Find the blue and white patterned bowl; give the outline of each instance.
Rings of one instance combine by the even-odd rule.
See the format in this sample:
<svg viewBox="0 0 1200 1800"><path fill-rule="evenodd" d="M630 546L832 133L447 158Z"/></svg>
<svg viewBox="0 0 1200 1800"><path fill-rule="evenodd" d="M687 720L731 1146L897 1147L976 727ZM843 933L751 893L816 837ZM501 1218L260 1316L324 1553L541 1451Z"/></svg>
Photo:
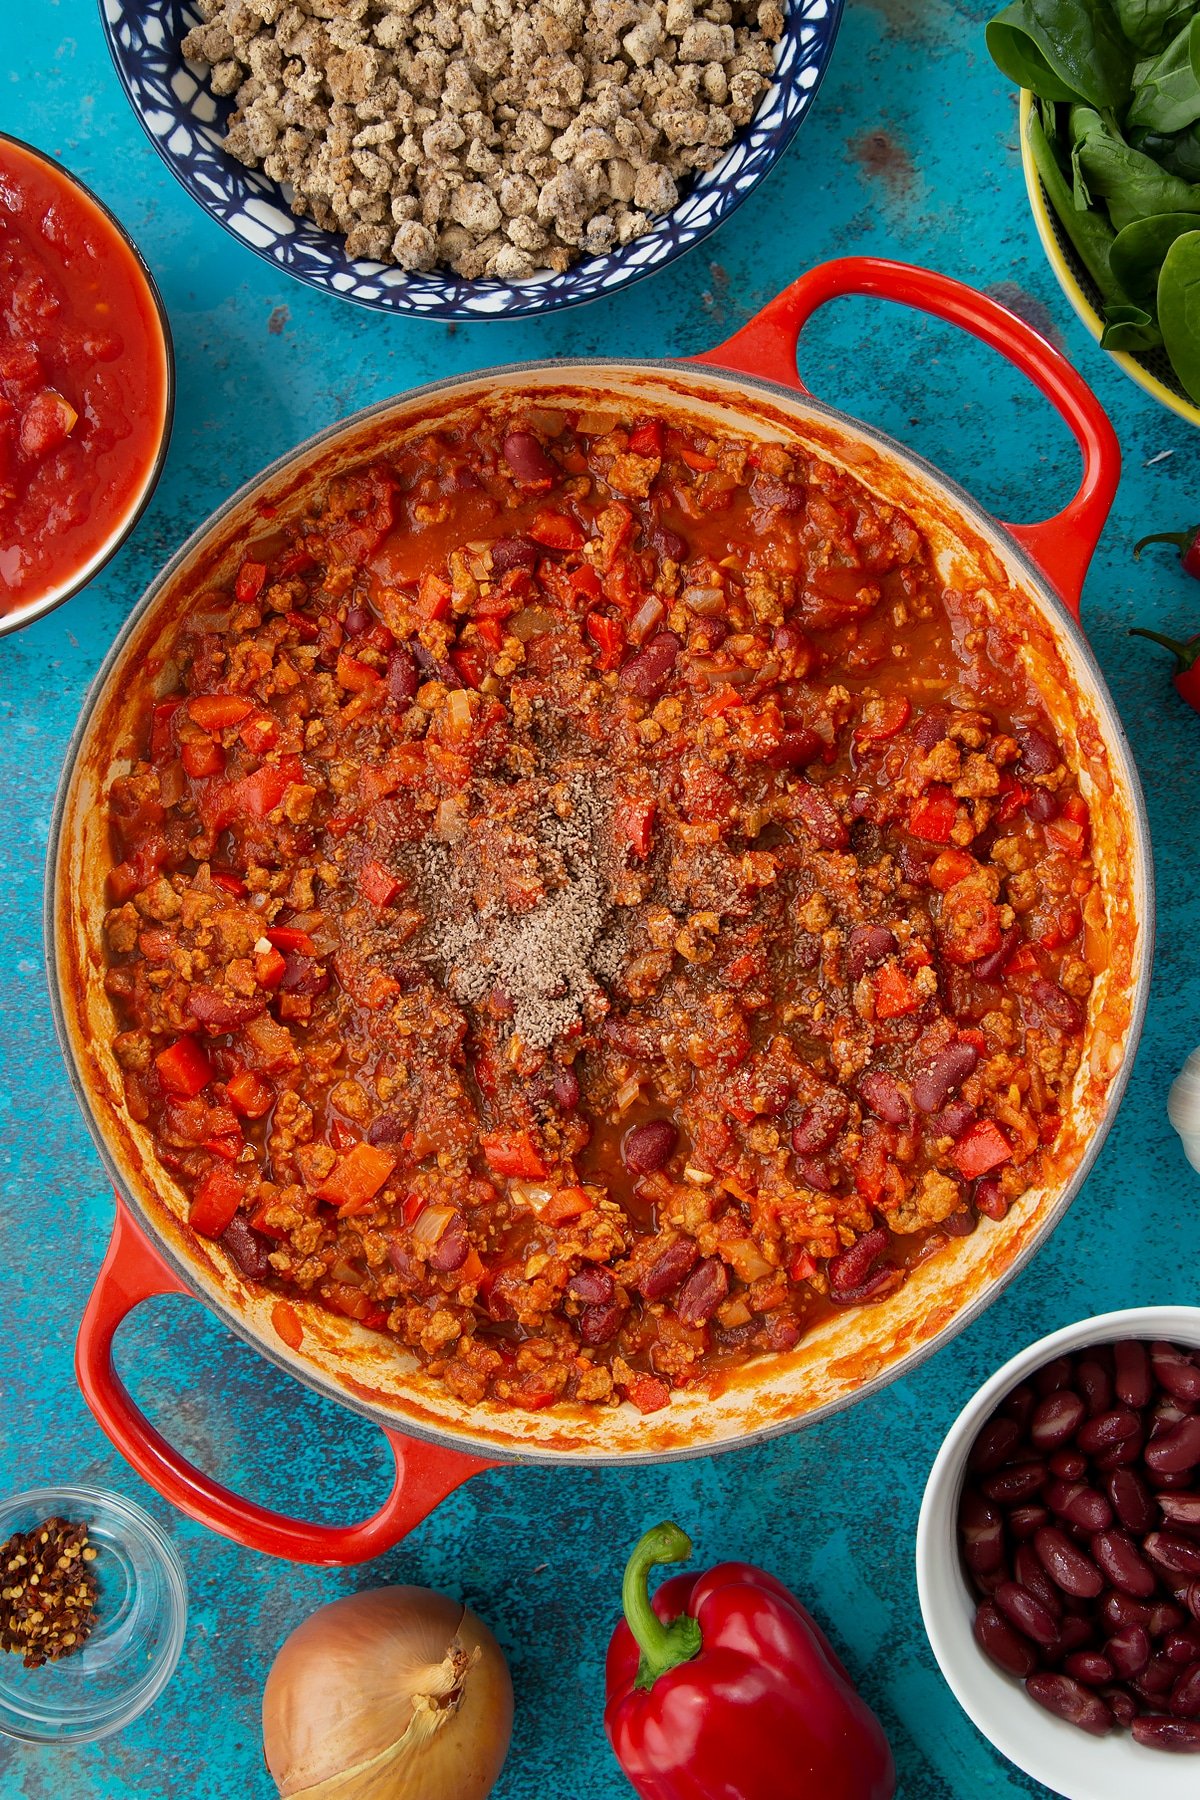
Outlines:
<svg viewBox="0 0 1200 1800"><path fill-rule="evenodd" d="M562 274L547 271L517 281L467 280L449 271L418 273L346 256L343 238L291 213L278 185L227 154L220 143L234 100L213 98L202 73L183 59L179 45L199 15L183 0L98 0L114 64L137 115L164 161L196 201L244 245L301 281L373 309L445 320L522 317L555 310L611 294L670 262L708 236L749 194L787 147L814 98L832 52L845 0L789 0L784 37L778 47L774 80L754 118L712 170L698 176L675 209L629 246L580 261Z"/></svg>

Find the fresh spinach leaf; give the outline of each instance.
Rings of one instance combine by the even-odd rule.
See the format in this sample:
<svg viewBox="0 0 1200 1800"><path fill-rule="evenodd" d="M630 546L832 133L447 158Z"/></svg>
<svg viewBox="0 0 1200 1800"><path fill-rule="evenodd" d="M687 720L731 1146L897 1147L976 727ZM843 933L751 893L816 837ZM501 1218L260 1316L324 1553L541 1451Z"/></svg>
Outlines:
<svg viewBox="0 0 1200 1800"><path fill-rule="evenodd" d="M1200 125L1169 138L1154 140L1140 146L1169 172L1189 182L1200 182Z"/></svg>
<svg viewBox="0 0 1200 1800"><path fill-rule="evenodd" d="M987 26L986 38L989 50L1000 71L1020 86L1027 87L1044 99L1064 102L1082 101L1099 108L1122 109L1130 97L1134 57L1132 45L1121 35L1108 0L1013 0Z"/></svg>
<svg viewBox="0 0 1200 1800"><path fill-rule="evenodd" d="M1126 39L1144 53L1154 53L1161 47L1170 29L1192 9L1188 4L1181 5L1179 0L1114 0L1114 9L1119 28Z"/></svg>
<svg viewBox="0 0 1200 1800"><path fill-rule="evenodd" d="M1133 97L1126 116L1126 125L1168 134L1183 130L1200 118L1200 14L1181 29L1160 56L1135 70Z"/></svg>
<svg viewBox="0 0 1200 1800"><path fill-rule="evenodd" d="M1114 239L1110 253L1110 265L1118 281L1136 299L1151 300L1156 292L1160 267L1168 250L1177 237L1198 230L1197 216L1192 213L1166 213L1136 220L1124 228Z"/></svg>
<svg viewBox="0 0 1200 1800"><path fill-rule="evenodd" d="M1102 215L1094 211L1080 211L1075 207L1072 189L1038 118L1030 116L1028 131L1034 164L1051 207L1077 256L1098 290L1102 305L1118 306L1129 303L1131 298L1120 285L1111 267L1110 256L1114 235Z"/></svg>
<svg viewBox="0 0 1200 1800"><path fill-rule="evenodd" d="M1159 276L1157 294L1157 311L1164 344L1177 378L1191 398L1200 402L1200 230L1177 237L1167 251Z"/></svg>
<svg viewBox="0 0 1200 1800"><path fill-rule="evenodd" d="M1100 341L1102 348L1116 352L1146 351L1162 345L1162 335L1149 311L1134 304L1106 305L1103 309L1104 326Z"/></svg>
<svg viewBox="0 0 1200 1800"><path fill-rule="evenodd" d="M1200 213L1200 188L1162 169L1152 158L1132 148L1092 108L1072 107L1070 125L1074 156L1089 194L1106 200L1110 219L1116 232L1138 219L1169 212Z"/></svg>

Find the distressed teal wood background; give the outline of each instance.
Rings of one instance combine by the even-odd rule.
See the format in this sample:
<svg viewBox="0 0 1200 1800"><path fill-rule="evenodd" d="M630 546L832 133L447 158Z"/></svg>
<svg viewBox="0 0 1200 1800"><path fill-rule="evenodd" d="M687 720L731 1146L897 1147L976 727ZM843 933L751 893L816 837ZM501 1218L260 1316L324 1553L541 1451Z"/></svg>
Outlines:
<svg viewBox="0 0 1200 1800"><path fill-rule="evenodd" d="M494 1625L512 1662L517 1698L516 1737L497 1800L617 1800L628 1791L601 1733L602 1661L626 1548L647 1523L672 1514L695 1535L698 1559L756 1557L796 1587L822 1616L892 1736L906 1800L1004 1800L1041 1791L993 1753L960 1712L937 1673L921 1629L910 1556L921 1487L943 1431L974 1386L1031 1337L1102 1307L1195 1299L1200 1193L1164 1117L1166 1085L1200 1033L1195 874L1200 723L1173 695L1156 651L1125 636L1136 620L1186 635L1200 627L1200 595L1168 560L1133 564L1133 538L1200 518L1194 429L1158 409L1112 367L1076 324L1042 260L1025 207L1016 144L1016 105L982 50L987 6L942 0L850 0L832 68L813 112L779 170L708 245L626 295L539 323L452 328L367 315L276 276L192 207L145 141L113 77L92 0L7 0L0 63L0 125L57 154L96 188L135 234L161 284L174 325L181 380L175 434L164 479L134 538L89 591L35 628L0 643L0 958L0 1491L60 1479L99 1482L137 1498L174 1532L191 1582L192 1618L180 1670L157 1706L120 1737L73 1754L0 1746L2 1800L245 1800L270 1794L258 1742L259 1693L276 1645L322 1599L385 1580L424 1582L460 1593ZM805 266L853 249L895 254L968 279L1022 311L1068 351L1102 395L1121 434L1127 473L1085 596L1085 621L1125 720L1147 785L1160 881L1158 964L1148 1026L1123 1112L1081 1197L1048 1248L978 1323L907 1381L817 1430L713 1461L589 1474L515 1468L477 1478L378 1565L337 1574L293 1568L244 1552L169 1513L113 1452L82 1404L71 1373L72 1337L109 1230L112 1202L58 1062L44 990L40 914L42 860L58 767L83 694L115 630L160 563L234 486L318 426L413 383L494 363L554 354L695 352L726 335ZM1075 455L1064 428L997 358L939 327L858 301L840 303L813 326L802 363L815 392L881 425L946 467L1002 516L1028 519L1054 511L1074 483ZM333 1519L363 1513L384 1491L384 1450L366 1424L283 1381L188 1301L147 1306L122 1332L119 1357L140 1401L202 1466L275 1505Z"/></svg>

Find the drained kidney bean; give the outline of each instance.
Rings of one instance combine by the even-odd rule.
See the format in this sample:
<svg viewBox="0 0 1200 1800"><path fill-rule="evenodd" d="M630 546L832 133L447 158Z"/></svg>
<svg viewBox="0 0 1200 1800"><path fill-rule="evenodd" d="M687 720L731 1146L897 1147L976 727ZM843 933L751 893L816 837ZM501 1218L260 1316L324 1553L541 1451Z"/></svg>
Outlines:
<svg viewBox="0 0 1200 1800"><path fill-rule="evenodd" d="M1182 1585L1175 1590L1177 1599L1191 1614L1194 1619L1200 1622L1200 1581L1192 1581Z"/></svg>
<svg viewBox="0 0 1200 1800"><path fill-rule="evenodd" d="M1000 1414L1015 1420L1021 1432L1026 1429L1037 1402L1037 1397L1032 1387L1023 1382L1007 1396L1001 1405ZM985 1427L976 1442L977 1446L984 1441L989 1427Z"/></svg>
<svg viewBox="0 0 1200 1800"><path fill-rule="evenodd" d="M978 1435L968 1457L968 1468L983 1472L995 1470L1011 1459L1021 1441L1021 1427L1015 1419L998 1414L987 1423Z"/></svg>
<svg viewBox="0 0 1200 1800"><path fill-rule="evenodd" d="M249 1223L241 1213L235 1213L219 1240L246 1276L253 1280L262 1280L270 1272L269 1253L271 1246Z"/></svg>
<svg viewBox="0 0 1200 1800"><path fill-rule="evenodd" d="M677 1127L668 1120L659 1118L634 1126L626 1133L622 1143L622 1156L627 1168L637 1175L647 1175L661 1170L671 1158L678 1140Z"/></svg>
<svg viewBox="0 0 1200 1800"><path fill-rule="evenodd" d="M962 1098L948 1102L944 1108L933 1116L932 1125L935 1136L947 1136L957 1141L976 1120L977 1110ZM996 1189L999 1194L999 1183L993 1183Z"/></svg>
<svg viewBox="0 0 1200 1800"><path fill-rule="evenodd" d="M619 672L619 681L632 693L643 699L657 699L665 689L669 681L682 645L680 638L671 631L660 631L650 638L634 656L624 663Z"/></svg>
<svg viewBox="0 0 1200 1800"><path fill-rule="evenodd" d="M1044 1452L1058 1450L1073 1437L1086 1418L1086 1410L1082 1399L1070 1389L1061 1389L1047 1396L1039 1402L1030 1421L1029 1434L1033 1447Z"/></svg>
<svg viewBox="0 0 1200 1800"><path fill-rule="evenodd" d="M1034 1384L1038 1395L1045 1396L1054 1393L1065 1387L1070 1383L1073 1373L1073 1366L1070 1358L1060 1357L1046 1364L1039 1370L1034 1378Z"/></svg>
<svg viewBox="0 0 1200 1800"><path fill-rule="evenodd" d="M1139 1435L1143 1429L1139 1415L1131 1409L1122 1407L1098 1413L1087 1421L1078 1432L1076 1440L1079 1448L1089 1455L1106 1450Z"/></svg>
<svg viewBox="0 0 1200 1800"><path fill-rule="evenodd" d="M1015 1582L1010 1581L999 1584L993 1596L994 1604L1010 1624L1033 1642L1047 1648L1058 1641L1058 1626L1054 1614L1037 1598L1026 1589Z"/></svg>
<svg viewBox="0 0 1200 1800"><path fill-rule="evenodd" d="M1200 1528L1200 1493L1183 1493L1179 1494L1163 1493L1158 1496L1157 1504L1166 1523L1173 1527Z"/></svg>
<svg viewBox="0 0 1200 1800"><path fill-rule="evenodd" d="M1112 1409L1114 1392L1110 1373L1102 1364L1092 1358L1080 1360L1076 1372L1076 1386L1084 1399L1091 1417Z"/></svg>
<svg viewBox="0 0 1200 1800"><path fill-rule="evenodd" d="M913 1080L913 1098L918 1108L925 1113L937 1112L949 1097L974 1070L979 1060L979 1054L974 1045L958 1040L948 1045L934 1057L928 1065L918 1071Z"/></svg>
<svg viewBox="0 0 1200 1800"><path fill-rule="evenodd" d="M1058 1527L1048 1526L1038 1531L1033 1538L1033 1546L1044 1568L1057 1586L1070 1595L1081 1598L1094 1598L1102 1592L1105 1584L1101 1572L1087 1555L1076 1547Z"/></svg>
<svg viewBox="0 0 1200 1800"><path fill-rule="evenodd" d="M904 1280L904 1271L890 1266L877 1271L856 1287L845 1289L831 1289L830 1298L836 1305L859 1304L883 1298Z"/></svg>
<svg viewBox="0 0 1200 1800"><path fill-rule="evenodd" d="M596 1304L585 1307L579 1318L578 1327L581 1340L590 1346L598 1346L608 1342L616 1335L625 1317L627 1309L616 1302L606 1304Z"/></svg>
<svg viewBox="0 0 1200 1800"><path fill-rule="evenodd" d="M1102 1618L1109 1627L1119 1630L1136 1623L1148 1631L1153 1609L1118 1590L1113 1590L1106 1595L1100 1609Z"/></svg>
<svg viewBox="0 0 1200 1800"><path fill-rule="evenodd" d="M984 1601L977 1609L973 1625L973 1634L981 1649L1004 1671L1019 1679L1033 1673L1037 1665L1036 1653L1027 1638L1017 1633L1001 1614L993 1602Z"/></svg>
<svg viewBox="0 0 1200 1800"><path fill-rule="evenodd" d="M981 1214L995 1221L1001 1220L1007 1215L1009 1204L1002 1191L1000 1183L997 1179L989 1177L976 1182L973 1194L974 1204Z"/></svg>
<svg viewBox="0 0 1200 1800"><path fill-rule="evenodd" d="M1106 1735L1113 1727L1114 1715L1106 1703L1097 1695L1064 1673L1040 1673L1026 1678L1026 1689L1030 1696L1046 1709L1067 1722L1093 1735Z"/></svg>
<svg viewBox="0 0 1200 1800"><path fill-rule="evenodd" d="M502 575L514 569L533 570L543 552L531 539L515 536L496 540L489 546L493 576Z"/></svg>
<svg viewBox="0 0 1200 1800"><path fill-rule="evenodd" d="M1086 1648L1094 1648L1097 1631L1092 1621L1078 1613L1071 1613L1060 1621L1058 1641L1050 1654L1057 1659Z"/></svg>
<svg viewBox="0 0 1200 1800"><path fill-rule="evenodd" d="M1147 1627L1152 1638L1158 1639L1175 1630L1186 1623L1186 1613L1172 1602L1160 1601L1150 1608Z"/></svg>
<svg viewBox="0 0 1200 1800"><path fill-rule="evenodd" d="M1151 1652L1151 1641L1148 1633L1143 1626L1134 1624L1125 1626L1112 1634L1105 1644L1105 1652L1118 1676L1127 1680L1138 1677L1149 1663Z"/></svg>
<svg viewBox="0 0 1200 1800"><path fill-rule="evenodd" d="M1151 1362L1155 1378L1166 1392L1175 1398L1190 1405L1200 1404L1200 1368L1177 1347L1157 1340L1151 1346Z"/></svg>
<svg viewBox="0 0 1200 1800"><path fill-rule="evenodd" d="M1177 1678L1178 1672L1168 1659L1156 1655L1141 1676L1136 1679L1133 1685L1146 1697L1153 1701L1161 1701L1169 1693Z"/></svg>
<svg viewBox="0 0 1200 1800"><path fill-rule="evenodd" d="M697 1326L704 1324L729 1293L729 1281L727 1267L719 1257L702 1260L684 1284L675 1303L676 1315L686 1324Z"/></svg>
<svg viewBox="0 0 1200 1800"><path fill-rule="evenodd" d="M1062 1668L1064 1673L1090 1687L1100 1688L1113 1680L1115 1672L1112 1664L1104 1653L1092 1650L1079 1650L1071 1653L1063 1659Z"/></svg>
<svg viewBox="0 0 1200 1800"><path fill-rule="evenodd" d="M912 1110L895 1077L886 1070L868 1070L859 1080L859 1093L875 1113L889 1123L902 1127L912 1124Z"/></svg>
<svg viewBox="0 0 1200 1800"><path fill-rule="evenodd" d="M1032 792L1025 804L1025 809L1031 819L1044 824L1057 817L1061 809L1059 800L1050 790L1038 788Z"/></svg>
<svg viewBox="0 0 1200 1800"><path fill-rule="evenodd" d="M883 1227L876 1227L859 1238L853 1246L830 1260L828 1266L829 1285L834 1293L846 1294L864 1282L873 1265L888 1245L888 1233Z"/></svg>
<svg viewBox="0 0 1200 1800"><path fill-rule="evenodd" d="M1091 1540L1091 1554L1115 1587L1134 1597L1147 1598L1155 1592L1157 1584L1155 1574L1130 1537L1120 1529L1097 1532Z"/></svg>
<svg viewBox="0 0 1200 1800"><path fill-rule="evenodd" d="M652 1264L638 1285L643 1297L649 1300L661 1298L682 1282L699 1259L699 1249L692 1239L682 1238L669 1245Z"/></svg>
<svg viewBox="0 0 1200 1800"><path fill-rule="evenodd" d="M389 659L387 669L387 688L392 699L399 704L407 703L414 698L420 685L414 656L410 650L402 646L393 651Z"/></svg>
<svg viewBox="0 0 1200 1800"><path fill-rule="evenodd" d="M892 931L884 927L871 925L859 925L852 929L849 936L847 950L847 969L852 979L858 981L867 970L876 965L898 948Z"/></svg>
<svg viewBox="0 0 1200 1800"><path fill-rule="evenodd" d="M1133 1532L1146 1532L1156 1524L1158 1516L1156 1503L1147 1486L1134 1471L1122 1468L1112 1471L1106 1478L1106 1489L1114 1511L1122 1526Z"/></svg>
<svg viewBox="0 0 1200 1800"><path fill-rule="evenodd" d="M615 1290L615 1282L610 1270L602 1265L586 1264L572 1275L567 1290L570 1296L587 1304L606 1303L612 1300Z"/></svg>
<svg viewBox="0 0 1200 1800"><path fill-rule="evenodd" d="M1004 930L998 948L971 964L972 977L989 982L998 981L1008 962L1021 943L1022 935L1019 927L1015 925Z"/></svg>
<svg viewBox="0 0 1200 1800"><path fill-rule="evenodd" d="M1145 1452L1145 1460L1148 1467L1158 1473L1174 1473L1191 1469L1200 1463L1200 1412L1187 1417L1150 1443Z"/></svg>
<svg viewBox="0 0 1200 1800"><path fill-rule="evenodd" d="M1020 750L1020 766L1025 773L1032 775L1049 774L1061 765L1061 755L1058 749L1039 728L1031 726L1019 729L1016 735Z"/></svg>
<svg viewBox="0 0 1200 1800"><path fill-rule="evenodd" d="M1014 1507L1007 1515L1007 1526L1013 1537L1020 1541L1024 1541L1032 1537L1038 1528L1050 1522L1050 1513L1046 1507L1036 1504L1027 1504Z"/></svg>
<svg viewBox="0 0 1200 1800"><path fill-rule="evenodd" d="M1161 1715L1137 1717L1130 1727L1133 1740L1142 1746L1177 1752L1200 1752L1200 1721L1180 1719Z"/></svg>
<svg viewBox="0 0 1200 1800"><path fill-rule="evenodd" d="M1186 1719L1200 1719L1200 1661L1196 1661L1181 1675L1171 1690L1168 1702L1168 1709L1173 1716Z"/></svg>
<svg viewBox="0 0 1200 1800"><path fill-rule="evenodd" d="M1017 1584L1035 1597L1056 1620L1060 1619L1064 1608L1062 1593L1050 1579L1032 1543L1023 1543L1018 1548L1013 1559L1013 1578Z"/></svg>
<svg viewBox="0 0 1200 1800"><path fill-rule="evenodd" d="M440 1272L451 1272L459 1268L466 1259L471 1247L465 1221L460 1214L455 1213L447 1223L428 1258L430 1267Z"/></svg>
<svg viewBox="0 0 1200 1800"><path fill-rule="evenodd" d="M1067 1483L1081 1483L1088 1470L1088 1460L1079 1452L1069 1449L1061 1449L1049 1458L1048 1467L1051 1474Z"/></svg>
<svg viewBox="0 0 1200 1800"><path fill-rule="evenodd" d="M1171 1573L1189 1576L1200 1576L1200 1543L1175 1532L1159 1531L1149 1533L1142 1542L1146 1556L1159 1566Z"/></svg>
<svg viewBox="0 0 1200 1800"><path fill-rule="evenodd" d="M1064 1033L1073 1035L1083 1031L1086 1015L1076 1002L1056 984L1040 978L1032 981L1030 985L1032 995L1044 1020Z"/></svg>
<svg viewBox="0 0 1200 1800"><path fill-rule="evenodd" d="M840 1091L829 1089L803 1114L793 1130L791 1140L794 1149L798 1154L815 1155L829 1148L840 1134L849 1116L848 1102Z"/></svg>
<svg viewBox="0 0 1200 1800"><path fill-rule="evenodd" d="M1137 1714L1137 1704L1133 1697L1124 1689L1118 1686L1100 1689L1101 1697L1111 1709L1118 1724L1128 1730Z"/></svg>
<svg viewBox="0 0 1200 1800"><path fill-rule="evenodd" d="M999 1511L974 1489L965 1489L960 1503L959 1524L964 1556L969 1568L976 1574L989 1574L1003 1565L1005 1549L1003 1522Z"/></svg>
<svg viewBox="0 0 1200 1800"><path fill-rule="evenodd" d="M1073 1525L1077 1525L1090 1532L1103 1530L1111 1523L1112 1513L1108 1502L1099 1491L1082 1483L1054 1481L1047 1487L1045 1496L1047 1503L1053 1511Z"/></svg>
<svg viewBox="0 0 1200 1800"><path fill-rule="evenodd" d="M1114 1384L1117 1397L1126 1405L1139 1411L1149 1406L1152 1396L1152 1379L1148 1352L1145 1344L1136 1340L1126 1340L1113 1346L1114 1370Z"/></svg>
<svg viewBox="0 0 1200 1800"><path fill-rule="evenodd" d="M558 468L551 461L541 443L533 433L526 431L513 431L508 433L503 442L503 456L514 476L522 483L553 483L558 477Z"/></svg>
<svg viewBox="0 0 1200 1800"><path fill-rule="evenodd" d="M1185 1667L1200 1659L1200 1635L1191 1627L1185 1626L1180 1630L1171 1632L1165 1635L1161 1644L1161 1652L1171 1662L1178 1666Z"/></svg>
<svg viewBox="0 0 1200 1800"><path fill-rule="evenodd" d="M1012 1464L986 1477L982 1485L983 1491L989 1499L1008 1504L1028 1500L1041 1491L1046 1482L1046 1471L1044 1463L1037 1461L1027 1461L1019 1464Z"/></svg>

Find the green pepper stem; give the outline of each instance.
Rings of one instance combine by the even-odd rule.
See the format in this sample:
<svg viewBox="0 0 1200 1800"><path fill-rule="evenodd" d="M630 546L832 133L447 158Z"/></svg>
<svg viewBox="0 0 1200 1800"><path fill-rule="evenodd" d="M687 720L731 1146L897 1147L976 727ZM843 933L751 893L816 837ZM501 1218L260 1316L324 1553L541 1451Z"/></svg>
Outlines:
<svg viewBox="0 0 1200 1800"><path fill-rule="evenodd" d="M1191 669L1200 657L1200 636L1184 642L1145 628L1129 628L1129 634L1150 640L1170 650L1176 656L1177 668L1176 673L1181 674Z"/></svg>
<svg viewBox="0 0 1200 1800"><path fill-rule="evenodd" d="M702 1635L698 1622L685 1613L666 1624L658 1617L650 1601L648 1579L652 1567L687 1561L693 1548L690 1538L674 1523L666 1521L647 1531L636 1545L628 1561L623 1578L622 1601L626 1621L641 1651L636 1686L648 1690L661 1675L695 1657L701 1649Z"/></svg>
<svg viewBox="0 0 1200 1800"><path fill-rule="evenodd" d="M1152 534L1144 537L1135 544L1133 551L1136 560L1146 545L1157 543L1168 543L1176 548L1181 556L1185 554L1198 531L1194 528L1186 532Z"/></svg>

